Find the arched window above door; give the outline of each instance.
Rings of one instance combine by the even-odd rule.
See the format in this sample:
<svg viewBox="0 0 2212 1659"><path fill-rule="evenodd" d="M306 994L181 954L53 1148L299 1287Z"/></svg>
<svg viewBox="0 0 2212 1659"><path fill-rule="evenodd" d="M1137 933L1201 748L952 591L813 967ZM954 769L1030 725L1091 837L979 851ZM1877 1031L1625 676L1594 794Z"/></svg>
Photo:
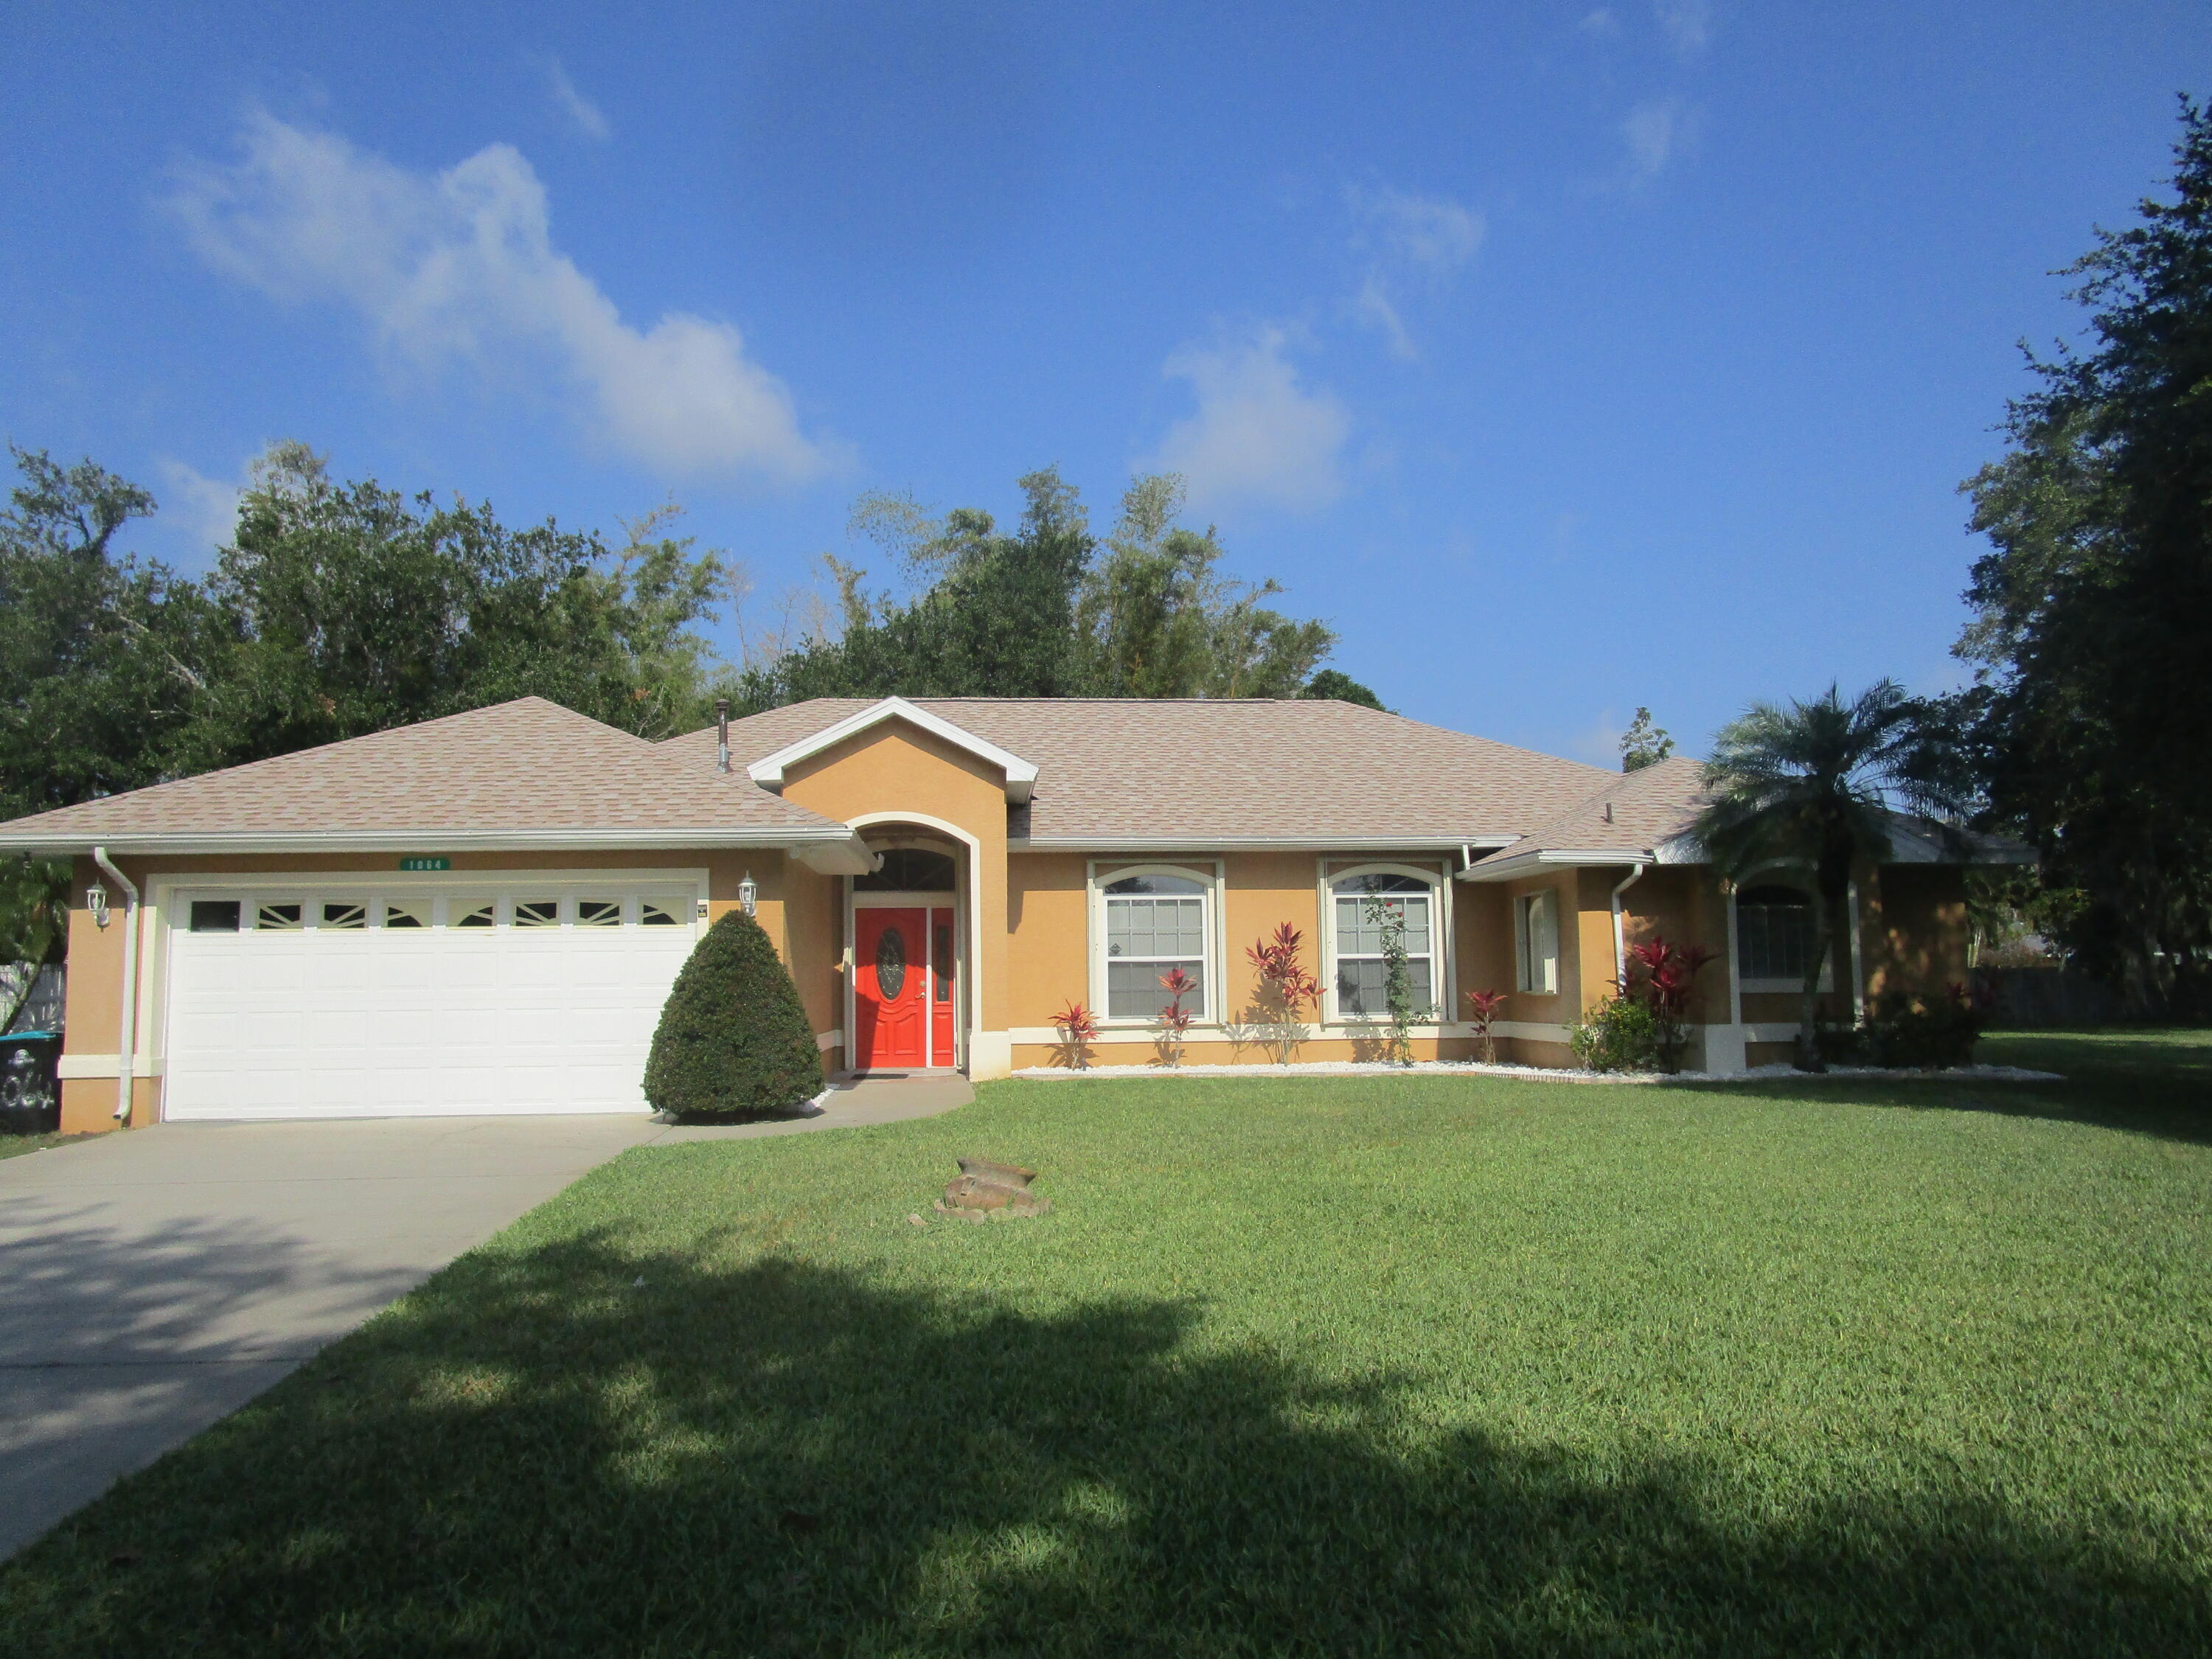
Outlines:
<svg viewBox="0 0 2212 1659"><path fill-rule="evenodd" d="M877 871L852 878L854 892L952 892L956 884L956 866L951 855L923 848L890 848L881 853L882 864Z"/></svg>

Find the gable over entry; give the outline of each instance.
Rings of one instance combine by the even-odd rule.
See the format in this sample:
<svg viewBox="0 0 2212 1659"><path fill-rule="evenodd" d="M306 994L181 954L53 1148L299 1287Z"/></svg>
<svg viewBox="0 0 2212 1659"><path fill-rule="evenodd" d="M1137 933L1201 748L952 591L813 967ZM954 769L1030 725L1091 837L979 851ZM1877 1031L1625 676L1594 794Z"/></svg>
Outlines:
<svg viewBox="0 0 2212 1659"><path fill-rule="evenodd" d="M891 696L848 716L748 765L747 775L756 784L780 794L784 789L787 770L890 720L902 720L1003 771L1006 798L1011 806L1029 803L1039 773L1037 766L901 697Z"/></svg>

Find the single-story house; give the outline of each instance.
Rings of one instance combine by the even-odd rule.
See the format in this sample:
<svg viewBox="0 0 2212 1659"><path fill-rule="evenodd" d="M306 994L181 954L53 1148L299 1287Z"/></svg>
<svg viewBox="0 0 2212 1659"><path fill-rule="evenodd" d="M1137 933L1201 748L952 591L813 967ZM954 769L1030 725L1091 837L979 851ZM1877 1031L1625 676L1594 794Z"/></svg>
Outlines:
<svg viewBox="0 0 2212 1659"><path fill-rule="evenodd" d="M1070 1058L1054 1015L1079 1002L1096 1013L1091 1064L1150 1063L1158 1052L1163 975L1180 967L1193 982L1188 1061L1267 1063L1285 1034L1261 1005L1247 949L1289 923L1322 992L1291 1035L1304 1060L1372 1055L1385 1010L1377 898L1403 921L1419 1058L1471 1055L1465 993L1491 988L1510 994L1496 1030L1510 1058L1567 1066L1566 1024L1612 992L1627 947L1656 933L1719 953L1700 981L1693 1064L1722 1072L1786 1056L1812 929L1803 871L1779 868L1725 885L1682 835L1701 781L1696 763L1674 759L1626 775L1336 701L890 699L808 701L656 744L533 697L118 795L0 824L0 848L75 859L62 1089L67 1130L187 1119L643 1110L640 1074L661 1003L699 932L732 905L752 908L796 979L829 1073L957 1069L981 1079ZM1853 927L1829 964L1829 1012L1838 1017L1894 988L1932 994L1966 973L1964 869L1905 826L1892 862L1857 884Z"/></svg>

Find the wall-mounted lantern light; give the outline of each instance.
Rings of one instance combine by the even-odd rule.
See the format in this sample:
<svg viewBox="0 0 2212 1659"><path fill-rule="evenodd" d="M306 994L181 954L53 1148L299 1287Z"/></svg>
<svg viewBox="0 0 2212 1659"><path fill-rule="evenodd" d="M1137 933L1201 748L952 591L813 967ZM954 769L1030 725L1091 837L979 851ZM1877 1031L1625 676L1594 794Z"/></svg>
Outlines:
<svg viewBox="0 0 2212 1659"><path fill-rule="evenodd" d="M104 929L109 925L110 918L108 895L104 885L96 881L88 886L85 895L86 906L98 927Z"/></svg>
<svg viewBox="0 0 2212 1659"><path fill-rule="evenodd" d="M738 889L740 907L748 916L755 916L757 908L757 887L748 870Z"/></svg>

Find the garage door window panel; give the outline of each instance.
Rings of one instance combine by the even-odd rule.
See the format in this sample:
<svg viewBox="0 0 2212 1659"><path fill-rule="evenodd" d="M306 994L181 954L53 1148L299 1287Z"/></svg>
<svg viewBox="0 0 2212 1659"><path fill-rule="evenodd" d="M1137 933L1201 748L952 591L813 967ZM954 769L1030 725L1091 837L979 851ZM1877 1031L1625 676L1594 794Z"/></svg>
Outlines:
<svg viewBox="0 0 2212 1659"><path fill-rule="evenodd" d="M300 902L258 902L254 909L256 931L298 931L304 926L305 905Z"/></svg>

